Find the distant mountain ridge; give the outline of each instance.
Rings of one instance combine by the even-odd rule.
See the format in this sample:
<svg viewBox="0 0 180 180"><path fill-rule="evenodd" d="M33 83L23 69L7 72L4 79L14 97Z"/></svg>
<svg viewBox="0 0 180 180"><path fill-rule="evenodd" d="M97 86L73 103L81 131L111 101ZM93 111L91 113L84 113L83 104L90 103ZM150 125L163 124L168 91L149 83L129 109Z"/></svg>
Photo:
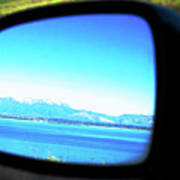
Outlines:
<svg viewBox="0 0 180 180"><path fill-rule="evenodd" d="M127 126L143 128L151 128L153 124L153 116L151 115L135 114L125 114L118 116L114 116L95 112L86 110L76 109L71 108L68 104L60 103L58 104L52 101L48 100L34 99L29 98L21 101L16 100L11 97L6 97L8 98L0 98L0 117L2 118L9 117L13 117L19 119L40 120L49 121L49 122L53 121L58 123L62 122L77 123L75 122L86 124L104 125L119 126Z"/></svg>

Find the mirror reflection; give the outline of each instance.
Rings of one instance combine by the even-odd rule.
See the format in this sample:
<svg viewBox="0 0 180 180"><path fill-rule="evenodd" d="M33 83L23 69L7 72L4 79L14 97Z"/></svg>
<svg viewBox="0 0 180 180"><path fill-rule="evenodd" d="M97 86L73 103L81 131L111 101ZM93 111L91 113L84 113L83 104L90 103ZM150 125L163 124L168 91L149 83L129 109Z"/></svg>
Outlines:
<svg viewBox="0 0 180 180"><path fill-rule="evenodd" d="M151 141L151 135L153 131L153 119L155 107L155 60L153 36L150 27L146 21L140 17L134 15L120 14L97 14L95 15L83 15L59 18L54 18L23 24L9 29L0 33L0 145L0 151L36 158L68 163L97 164L125 164L141 162L147 156Z"/></svg>

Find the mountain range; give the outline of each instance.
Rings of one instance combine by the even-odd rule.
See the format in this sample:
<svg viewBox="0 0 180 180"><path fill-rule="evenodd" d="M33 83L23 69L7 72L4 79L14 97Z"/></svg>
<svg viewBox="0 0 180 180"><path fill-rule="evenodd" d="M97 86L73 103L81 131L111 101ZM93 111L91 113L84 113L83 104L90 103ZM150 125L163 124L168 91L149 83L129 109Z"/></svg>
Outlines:
<svg viewBox="0 0 180 180"><path fill-rule="evenodd" d="M19 101L10 97L1 98L0 99L0 118L14 118L28 120L38 120L51 122L62 123L71 123L92 124L96 125L117 126L123 126L141 128L150 129L153 125L153 115L133 114L125 114L118 116L114 116L96 112L80 109L75 109L71 108L68 104L60 103L58 104L49 100L33 99L29 98L22 101Z"/></svg>

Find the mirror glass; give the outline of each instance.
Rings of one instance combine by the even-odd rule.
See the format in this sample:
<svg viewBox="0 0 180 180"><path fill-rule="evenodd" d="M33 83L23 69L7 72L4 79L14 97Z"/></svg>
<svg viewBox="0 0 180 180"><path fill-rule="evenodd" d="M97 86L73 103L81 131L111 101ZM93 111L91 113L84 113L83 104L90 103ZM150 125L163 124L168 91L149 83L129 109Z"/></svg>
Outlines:
<svg viewBox="0 0 180 180"><path fill-rule="evenodd" d="M152 32L148 23L142 18L138 16L127 14L91 14L52 18L22 24L5 30L0 33L0 151L27 157L55 161L63 163L96 164L108 165L115 164L129 164L141 162L147 158L151 143L151 136L153 132L153 119L155 111L156 86L155 63L155 50Z"/></svg>

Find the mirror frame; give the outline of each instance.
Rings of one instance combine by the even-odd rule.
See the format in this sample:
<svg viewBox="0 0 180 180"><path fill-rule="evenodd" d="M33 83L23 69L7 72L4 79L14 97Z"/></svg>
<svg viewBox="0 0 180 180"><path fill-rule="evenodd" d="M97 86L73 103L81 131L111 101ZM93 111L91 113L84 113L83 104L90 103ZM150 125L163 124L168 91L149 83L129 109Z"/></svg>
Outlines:
<svg viewBox="0 0 180 180"><path fill-rule="evenodd" d="M19 12L3 17L0 21L0 32L13 27L19 24L49 18L88 14L98 14L105 13L109 14L114 13L133 14L141 17L145 19L151 27L154 38L155 45L156 65L156 107L154 119L154 128L150 152L148 158L142 163L135 165L88 165L66 164L28 158L13 155L1 152L0 155L0 165L15 168L24 171L28 171L28 172L53 176L73 177L104 178L153 178L157 176L160 172L163 173L163 164L165 165L161 158L164 158L163 153L167 145L164 144L164 139L166 132L166 128L172 126L168 124L168 118L170 114L170 107L168 103L172 100L166 98L170 92L169 88L172 76L166 76L166 69L173 66L169 62L172 57L172 52L174 58L178 56L178 48L174 47L169 47L169 43L174 43L180 38L180 27L177 22L180 22L180 17L174 12L162 7L150 4L131 1L95 1L91 2L63 3L41 7ZM174 23L169 20L173 19Z"/></svg>

